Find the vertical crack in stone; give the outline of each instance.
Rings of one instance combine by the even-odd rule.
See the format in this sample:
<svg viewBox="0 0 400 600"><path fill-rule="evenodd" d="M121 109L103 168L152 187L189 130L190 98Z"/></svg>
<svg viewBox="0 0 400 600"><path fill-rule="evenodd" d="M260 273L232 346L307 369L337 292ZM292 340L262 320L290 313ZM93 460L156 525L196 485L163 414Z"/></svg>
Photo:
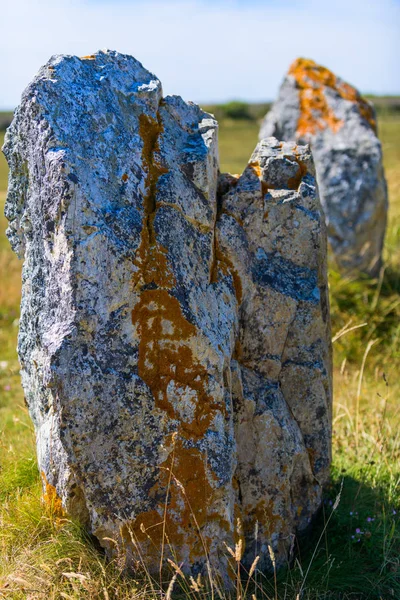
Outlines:
<svg viewBox="0 0 400 600"><path fill-rule="evenodd" d="M238 304L238 310L240 310L240 306L243 298L243 286L241 278L232 261L223 251L221 251L216 232L214 232L214 255L211 273L211 279L210 283L216 283L221 275L229 275L232 279L235 296Z"/></svg>
<svg viewBox="0 0 400 600"><path fill-rule="evenodd" d="M147 221L147 226L151 232L153 230L149 221L156 209L156 199L157 183L159 178L162 173L166 173L167 169L161 167L156 161L154 156L155 152L159 151L159 138L163 130L161 117L158 109L156 119L146 113L142 113L139 117L139 134L143 142L142 155L144 166L147 173L145 185L148 190L144 198L144 211ZM150 237L152 243L155 243L154 231Z"/></svg>
<svg viewBox="0 0 400 600"><path fill-rule="evenodd" d="M217 208L213 231L213 259L211 263L209 283L216 283L221 275L230 275L233 283L234 291L238 306L238 312L240 312L240 308L243 298L243 284L240 276L232 261L227 254L222 251L219 244L217 226L222 214L226 214L222 202L223 190L217 190ZM226 186L225 193L230 187ZM234 183L237 183L236 178Z"/></svg>
<svg viewBox="0 0 400 600"><path fill-rule="evenodd" d="M143 143L142 153L143 167L146 173L145 186L145 194L143 200L143 224L140 244L135 262L138 270L134 277L134 287L140 294L140 289L146 285L156 285L161 288L170 289L174 283L173 273L169 267L166 255L166 250L157 242L154 227L154 221L156 214L156 203L157 183L161 175L168 172L168 169L159 163L155 156L159 149L159 138L163 130L162 121L158 110L156 120L150 115L143 113L139 116L139 133Z"/></svg>

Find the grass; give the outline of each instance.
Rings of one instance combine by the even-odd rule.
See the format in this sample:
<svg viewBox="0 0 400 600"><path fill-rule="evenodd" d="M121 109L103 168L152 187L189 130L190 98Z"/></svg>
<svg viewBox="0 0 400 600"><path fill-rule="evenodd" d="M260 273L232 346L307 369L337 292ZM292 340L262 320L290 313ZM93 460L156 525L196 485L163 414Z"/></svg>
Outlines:
<svg viewBox="0 0 400 600"><path fill-rule="evenodd" d="M292 600L303 599L400 599L400 536L399 525L400 503L400 412L399 408L400 382L398 378L400 345L400 117L382 115L379 123L390 195L389 223L385 247L385 266L378 281L352 280L341 277L332 266L329 273L334 341L334 433L332 483L326 494L323 509L312 534L296 543L295 561L292 566L268 578L258 574L258 587L251 581L247 592L259 598ZM41 504L39 479L35 457L33 429L25 406L19 380L17 358L15 353L20 286L20 263L11 252L4 234L6 221L0 214L0 461L0 598L26 598L121 599L160 595L146 576L137 579L124 573L121 558L108 564L94 542L78 526L66 519L60 519ZM221 170L237 173L242 171L257 141L258 125L253 121L225 121L220 124ZM175 586L184 589L180 596L207 597L208 591L195 582L185 581L172 569ZM6 164L0 157L0 202L5 200ZM244 591L239 581L236 596L244 596Z"/></svg>

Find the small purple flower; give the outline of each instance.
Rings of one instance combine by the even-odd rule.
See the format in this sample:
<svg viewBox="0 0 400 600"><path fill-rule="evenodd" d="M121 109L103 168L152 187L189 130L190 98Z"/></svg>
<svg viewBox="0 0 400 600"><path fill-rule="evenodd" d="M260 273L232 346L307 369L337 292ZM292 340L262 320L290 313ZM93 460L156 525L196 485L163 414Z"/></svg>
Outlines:
<svg viewBox="0 0 400 600"><path fill-rule="evenodd" d="M349 515L350 513L350 516L353 516L353 511L350 511Z"/></svg>
<svg viewBox="0 0 400 600"><path fill-rule="evenodd" d="M367 522L371 522L375 521L375 518L369 517L366 518Z"/></svg>
<svg viewBox="0 0 400 600"><path fill-rule="evenodd" d="M360 528L356 528L356 532L357 534L361 534L361 532Z"/></svg>
<svg viewBox="0 0 400 600"><path fill-rule="evenodd" d="M397 514L396 510L393 509L392 514L395 515Z"/></svg>
<svg viewBox="0 0 400 600"><path fill-rule="evenodd" d="M5 387L4 385L4 389L5 391L9 391L11 390L11 386L10 385L6 385Z"/></svg>

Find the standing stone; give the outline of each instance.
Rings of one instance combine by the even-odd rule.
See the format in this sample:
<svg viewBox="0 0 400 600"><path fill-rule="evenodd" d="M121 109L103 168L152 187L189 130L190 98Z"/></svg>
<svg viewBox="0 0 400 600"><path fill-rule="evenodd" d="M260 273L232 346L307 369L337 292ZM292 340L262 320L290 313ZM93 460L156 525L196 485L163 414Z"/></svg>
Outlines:
<svg viewBox="0 0 400 600"><path fill-rule="evenodd" d="M175 96L163 98L160 81L132 57L109 51L85 57L54 56L27 88L7 135L4 150L11 170L6 212L9 223L8 235L14 250L24 261L19 346L23 385L36 432L39 467L43 478L44 498L86 525L111 556L122 551L129 566L143 559L152 573L171 556L191 573L205 571L207 560L228 584L230 573L224 542L232 548L238 535L237 518L242 519L247 563L260 553L262 566L270 567L268 544L275 550L278 564L285 562L294 532L307 528L320 505L322 485L327 481L330 456L330 412L331 390L329 311L327 301L324 228L309 149L269 140L259 145L242 177L222 176L218 182L217 124L211 115ZM257 521L260 535L253 540Z"/></svg>
<svg viewBox="0 0 400 600"><path fill-rule="evenodd" d="M278 98L264 120L260 132L260 139L271 136L284 140L296 140L300 143L310 143L315 161L321 200L326 215L329 241L339 268L346 272L362 272L375 277L380 270L387 215L387 188L383 170L381 145L377 135L376 117L372 105L360 95L356 89L337 77L330 71L310 60L299 58L292 64L280 90Z"/></svg>
<svg viewBox="0 0 400 600"><path fill-rule="evenodd" d="M332 392L329 302L326 269L326 232L315 180L315 171L309 147L279 142L273 137L258 144L243 175L238 179L228 176L222 183L221 213L217 225L218 253L228 257L240 287L239 328L231 370L237 456L236 474L238 505L244 526L246 541L245 562L250 565L258 551L272 544L279 561L283 564L291 543L294 529L305 530L321 501L321 486L328 482L331 457L331 406ZM268 558L262 553L262 565L266 567ZM258 540L253 538L258 522Z"/></svg>

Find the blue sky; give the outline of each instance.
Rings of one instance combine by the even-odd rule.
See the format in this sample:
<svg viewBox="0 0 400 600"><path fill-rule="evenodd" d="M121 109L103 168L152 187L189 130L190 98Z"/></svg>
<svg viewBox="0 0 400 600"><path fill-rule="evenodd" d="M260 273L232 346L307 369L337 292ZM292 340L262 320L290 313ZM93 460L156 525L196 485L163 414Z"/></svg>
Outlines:
<svg viewBox="0 0 400 600"><path fill-rule="evenodd" d="M261 101L274 98L283 76L292 60L298 56L306 56L324 64L364 92L400 94L400 0L69 0L2 0L5 18L0 39L0 109L13 108L19 101L22 90L51 55L62 53L84 55L100 49L109 48L134 55L163 81L164 93L177 94L200 103L238 99Z"/></svg>

